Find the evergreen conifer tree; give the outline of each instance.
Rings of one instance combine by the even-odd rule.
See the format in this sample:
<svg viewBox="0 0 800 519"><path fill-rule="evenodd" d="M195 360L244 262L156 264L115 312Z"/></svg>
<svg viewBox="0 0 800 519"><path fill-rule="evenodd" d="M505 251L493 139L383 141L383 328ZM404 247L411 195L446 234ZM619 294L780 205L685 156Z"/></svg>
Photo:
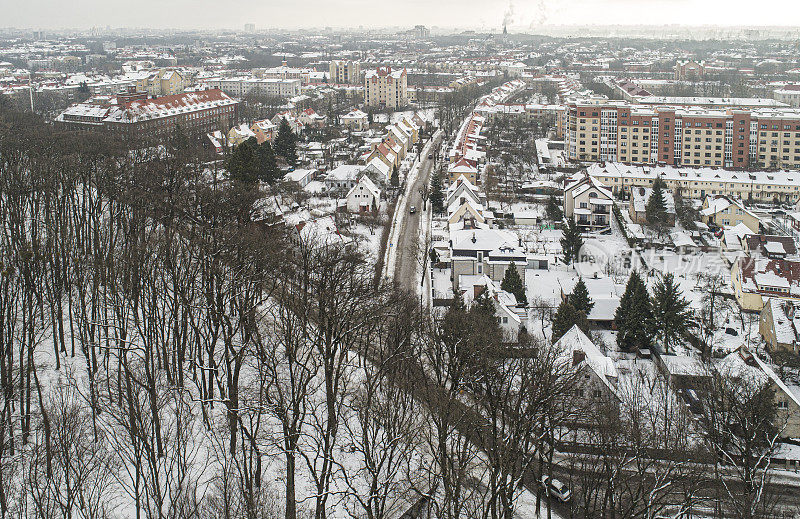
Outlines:
<svg viewBox="0 0 800 519"><path fill-rule="evenodd" d="M297 137L291 128L286 118L282 118L278 130L274 143L274 150L276 155L283 157L290 166L295 166L297 162L297 153L296 149Z"/></svg>
<svg viewBox="0 0 800 519"><path fill-rule="evenodd" d="M652 317L650 300L646 286L637 271L633 271L627 283L625 291L621 299L620 304L615 314L615 320L618 331L617 343L623 351L633 351L637 349L648 349L651 344L651 329Z"/></svg>
<svg viewBox="0 0 800 519"><path fill-rule="evenodd" d="M680 343L685 337L690 324L689 302L683 296L671 273L665 273L655 286L652 298L652 314L654 335L660 342L665 354L670 354L670 347Z"/></svg>
<svg viewBox="0 0 800 519"><path fill-rule="evenodd" d="M546 214L548 219L553 222L560 222L563 218L563 212L561 206L557 201L555 195L551 194L548 199L546 207Z"/></svg>
<svg viewBox="0 0 800 519"><path fill-rule="evenodd" d="M579 251L583 246L584 242L576 223L573 218L567 218L567 223L563 230L563 238L561 239L561 243L564 255L564 259L565 263L570 264L578 259Z"/></svg>
<svg viewBox="0 0 800 519"><path fill-rule="evenodd" d="M399 176L398 172L397 167L396 165L393 165L392 173L390 178L390 182L391 186L396 187L400 186L399 185Z"/></svg>
<svg viewBox="0 0 800 519"><path fill-rule="evenodd" d="M574 288L572 293L569 297L570 304L577 310L584 313L588 317L595 304L590 297L585 282L580 277Z"/></svg>
<svg viewBox="0 0 800 519"><path fill-rule="evenodd" d="M234 148L226 162L226 167L232 180L251 184L257 182L259 174L260 168L259 158L254 148L245 141Z"/></svg>
<svg viewBox="0 0 800 519"><path fill-rule="evenodd" d="M527 298L525 292L525 286L518 271L514 262L512 261L506 271L503 279L501 283L501 289L514 295L519 306L527 306Z"/></svg>
<svg viewBox="0 0 800 519"><path fill-rule="evenodd" d="M265 141L258 146L257 142L253 145L257 147L259 160L259 180L271 184L278 178L279 172L276 157L273 149L269 141Z"/></svg>
<svg viewBox="0 0 800 519"><path fill-rule="evenodd" d="M585 314L575 309L569 302L567 298L561 302L553 318L552 329L552 342L555 343L568 331L576 324L583 331L588 332L588 323Z"/></svg>
<svg viewBox="0 0 800 519"><path fill-rule="evenodd" d="M664 192L664 183L662 179L658 178L654 182L651 194L645 208L645 214L648 224L655 227L660 228L666 224L667 213L666 200Z"/></svg>
<svg viewBox="0 0 800 519"><path fill-rule="evenodd" d="M430 201L432 206L433 213L441 214L444 210L443 203L444 205L444 195L442 189L441 175L437 171L433 177L431 183Z"/></svg>

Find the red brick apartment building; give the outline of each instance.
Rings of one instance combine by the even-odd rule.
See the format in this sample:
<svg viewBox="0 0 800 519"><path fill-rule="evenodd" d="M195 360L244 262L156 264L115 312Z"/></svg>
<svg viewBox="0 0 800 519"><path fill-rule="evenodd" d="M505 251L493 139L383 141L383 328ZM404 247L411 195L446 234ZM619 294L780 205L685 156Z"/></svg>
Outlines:
<svg viewBox="0 0 800 519"><path fill-rule="evenodd" d="M217 130L227 131L236 119L237 102L219 89L212 89L167 96L149 98L146 92L131 92L108 97L97 98L69 107L54 120L56 124L70 129L87 130L103 130L122 137L164 135L179 125L188 135L199 136Z"/></svg>

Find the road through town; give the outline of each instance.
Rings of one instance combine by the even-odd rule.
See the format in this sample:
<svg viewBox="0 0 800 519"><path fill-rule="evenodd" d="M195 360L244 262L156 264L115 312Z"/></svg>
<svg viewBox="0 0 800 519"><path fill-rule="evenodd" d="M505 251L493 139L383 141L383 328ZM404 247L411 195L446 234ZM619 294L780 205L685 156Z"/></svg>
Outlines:
<svg viewBox="0 0 800 519"><path fill-rule="evenodd" d="M394 224L397 228L395 243L390 244L393 248L392 253L396 254L393 279L405 290L413 292L419 287L421 280L418 274L419 264L418 260L420 243L419 239L423 208L420 190L429 183L436 162L435 157L429 160L428 155L437 153L443 135L438 131L432 138L432 143L426 146L421 157L418 174L412 180L412 185L408 186L404 195L407 199L405 204L398 203ZM412 206L416 208L416 212L411 215L410 210Z"/></svg>

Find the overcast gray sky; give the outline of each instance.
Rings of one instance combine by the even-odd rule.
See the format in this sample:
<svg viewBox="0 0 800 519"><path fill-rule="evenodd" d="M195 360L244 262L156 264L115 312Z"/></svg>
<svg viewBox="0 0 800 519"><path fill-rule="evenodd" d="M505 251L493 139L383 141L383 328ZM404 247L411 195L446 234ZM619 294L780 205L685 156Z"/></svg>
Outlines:
<svg viewBox="0 0 800 519"><path fill-rule="evenodd" d="M381 1L357 0L44 0L0 0L0 26L40 28L85 27L97 26L171 28L241 28L244 23L254 23L259 27L332 27L435 25L445 27L500 28L505 16L512 20L511 27L518 30L541 24L639 24L800 25L800 2L796 0L628 0L513 0L513 4L506 0L409 0Z"/></svg>

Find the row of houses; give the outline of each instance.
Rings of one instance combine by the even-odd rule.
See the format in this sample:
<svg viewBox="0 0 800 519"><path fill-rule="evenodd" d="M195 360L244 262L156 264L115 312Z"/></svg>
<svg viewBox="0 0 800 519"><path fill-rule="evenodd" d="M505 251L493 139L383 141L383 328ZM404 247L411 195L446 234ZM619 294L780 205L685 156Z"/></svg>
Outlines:
<svg viewBox="0 0 800 519"><path fill-rule="evenodd" d="M373 142L369 150L362 155L361 161L382 172L386 172L386 181L390 178L392 172L395 168L399 169L403 160L420 138L420 133L426 123L417 112L410 116L404 116L386 127L386 133L380 141Z"/></svg>
<svg viewBox="0 0 800 519"><path fill-rule="evenodd" d="M259 144L268 141L273 141L283 120L286 120L293 132L299 136L307 128L321 128L328 122L326 117L317 113L311 107L296 113L292 111L283 111L278 113L271 119L258 120L251 123L243 123L233 126L224 134L219 130L209 133L207 137L217 151L221 153L225 141L232 148L251 138L256 138Z"/></svg>

